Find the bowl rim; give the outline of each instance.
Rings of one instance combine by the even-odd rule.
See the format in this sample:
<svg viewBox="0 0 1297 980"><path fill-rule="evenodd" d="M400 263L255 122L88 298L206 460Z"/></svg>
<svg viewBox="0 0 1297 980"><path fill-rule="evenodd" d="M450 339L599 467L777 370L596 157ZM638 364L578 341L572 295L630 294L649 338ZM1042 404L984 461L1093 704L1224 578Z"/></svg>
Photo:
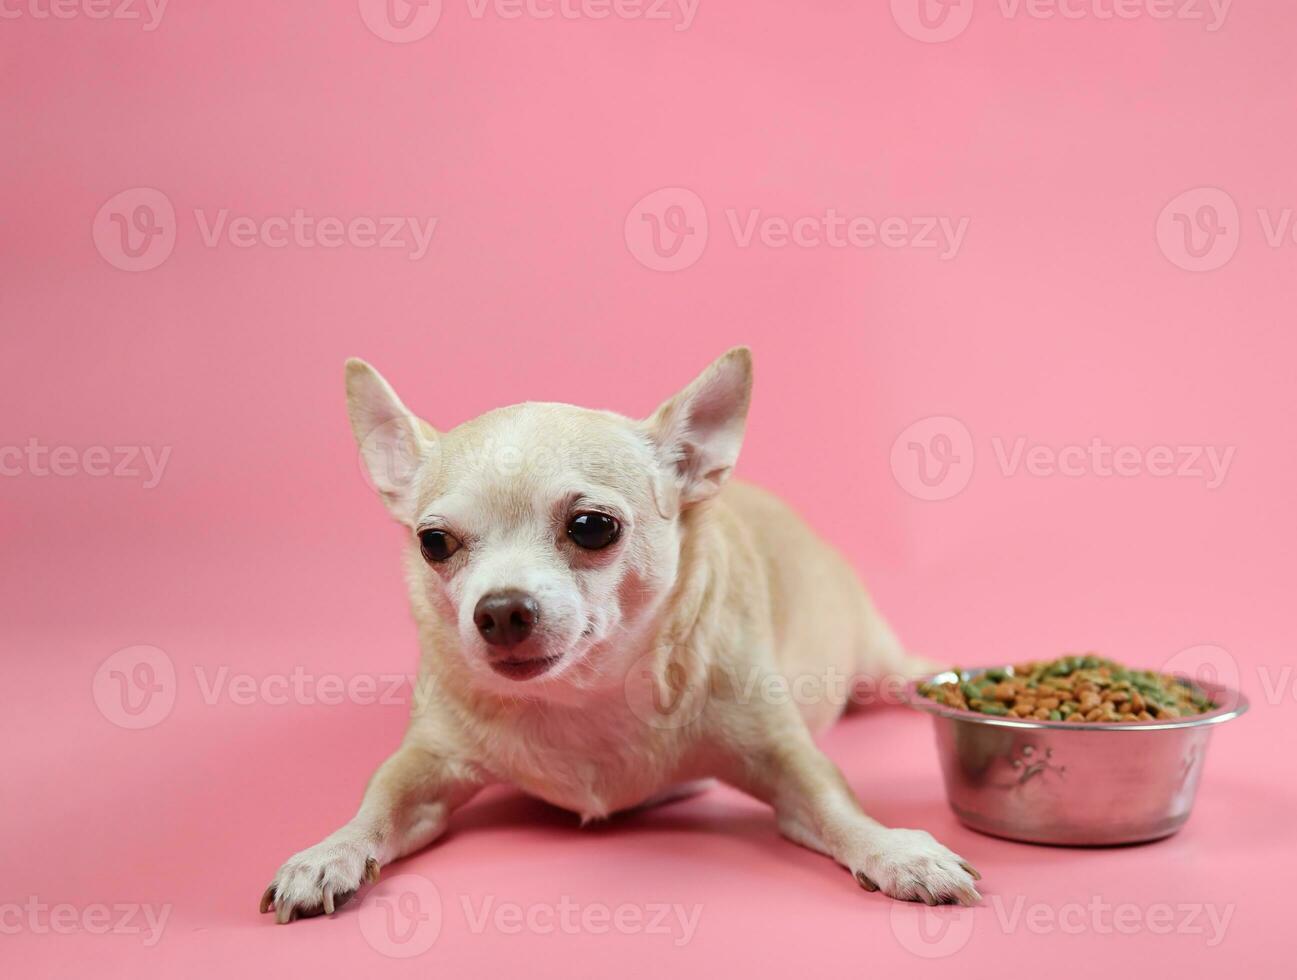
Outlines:
<svg viewBox="0 0 1297 980"><path fill-rule="evenodd" d="M918 692L919 685L936 682L965 681L975 674L992 669L1006 670L1011 676L1013 665L992 665L987 667L948 669L913 679L904 688L904 700L909 707L934 716L997 727L1025 729L1044 729L1068 731L1105 731L1109 732L1170 730L1208 726L1233 720L1249 710L1250 702L1242 692L1223 684L1201 681L1173 672L1168 675L1194 684L1222 706L1203 714L1174 719L1139 722L1073 722L1026 719L993 715L949 707L933 700Z"/></svg>

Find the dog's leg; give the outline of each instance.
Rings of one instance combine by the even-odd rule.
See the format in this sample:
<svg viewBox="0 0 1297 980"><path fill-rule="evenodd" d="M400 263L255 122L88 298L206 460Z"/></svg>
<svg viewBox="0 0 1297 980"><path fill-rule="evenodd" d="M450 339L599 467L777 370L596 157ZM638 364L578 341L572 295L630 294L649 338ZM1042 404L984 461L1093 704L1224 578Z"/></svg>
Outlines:
<svg viewBox="0 0 1297 980"><path fill-rule="evenodd" d="M470 767L454 763L419 746L406 743L380 766L370 781L356 817L330 836L286 860L261 898L261 912L274 910L280 923L333 911L349 900L364 881L377 881L379 867L428 845L445 831L450 813L470 798L482 786Z"/></svg>
<svg viewBox="0 0 1297 980"><path fill-rule="evenodd" d="M887 828L865 814L838 768L815 746L810 737L789 724L780 726L787 736L778 743L768 742L754 752L752 746L737 747L729 779L739 787L774 807L780 831L791 840L833 858L851 872L861 886L869 891L880 890L893 898L930 904L947 903L974 904L981 899L973 881L981 876L962 858L941 845L925 831Z"/></svg>

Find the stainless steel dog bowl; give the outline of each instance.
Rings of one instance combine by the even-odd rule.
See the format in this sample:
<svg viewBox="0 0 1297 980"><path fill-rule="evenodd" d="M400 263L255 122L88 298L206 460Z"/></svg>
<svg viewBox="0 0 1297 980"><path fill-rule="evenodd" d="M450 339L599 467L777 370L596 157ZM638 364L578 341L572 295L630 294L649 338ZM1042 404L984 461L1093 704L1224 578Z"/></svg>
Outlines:
<svg viewBox="0 0 1297 980"><path fill-rule="evenodd" d="M1154 840L1175 833L1190 815L1213 728L1246 712L1248 703L1244 695L1221 685L1192 681L1219 706L1209 713L1172 720L1122 724L1049 722L988 715L946 707L918 693L920 684L964 681L981 671L946 671L911 683L905 693L910 706L932 715L949 805L964 825L994 836L1035 843L1082 846L1114 845Z"/></svg>

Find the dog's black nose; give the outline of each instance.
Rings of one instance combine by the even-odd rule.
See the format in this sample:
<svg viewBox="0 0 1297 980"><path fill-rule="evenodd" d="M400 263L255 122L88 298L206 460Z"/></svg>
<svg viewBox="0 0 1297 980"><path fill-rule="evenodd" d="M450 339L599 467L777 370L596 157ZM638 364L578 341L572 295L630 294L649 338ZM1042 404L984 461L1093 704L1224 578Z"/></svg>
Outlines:
<svg viewBox="0 0 1297 980"><path fill-rule="evenodd" d="M475 607L474 620L479 632L488 644L510 648L522 643L530 634L539 615L539 605L532 596L519 590L510 589L488 593L481 598Z"/></svg>

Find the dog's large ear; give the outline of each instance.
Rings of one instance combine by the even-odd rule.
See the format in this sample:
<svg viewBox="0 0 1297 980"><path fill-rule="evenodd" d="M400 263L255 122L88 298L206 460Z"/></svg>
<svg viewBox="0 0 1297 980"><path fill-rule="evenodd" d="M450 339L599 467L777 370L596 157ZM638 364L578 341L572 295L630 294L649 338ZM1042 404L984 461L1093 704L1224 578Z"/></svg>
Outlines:
<svg viewBox="0 0 1297 980"><path fill-rule="evenodd" d="M744 436L752 384L752 357L747 347L737 347L722 355L681 392L662 405L648 421L651 436L658 447L669 474L674 474L679 509L710 499L718 492L736 463Z"/></svg>
<svg viewBox="0 0 1297 980"><path fill-rule="evenodd" d="M365 361L353 358L346 362L346 383L348 412L363 464L372 485L378 492L393 515L403 523L410 524L414 521L419 479L425 467L436 459L436 434L429 430L405 407L387 381Z"/></svg>

